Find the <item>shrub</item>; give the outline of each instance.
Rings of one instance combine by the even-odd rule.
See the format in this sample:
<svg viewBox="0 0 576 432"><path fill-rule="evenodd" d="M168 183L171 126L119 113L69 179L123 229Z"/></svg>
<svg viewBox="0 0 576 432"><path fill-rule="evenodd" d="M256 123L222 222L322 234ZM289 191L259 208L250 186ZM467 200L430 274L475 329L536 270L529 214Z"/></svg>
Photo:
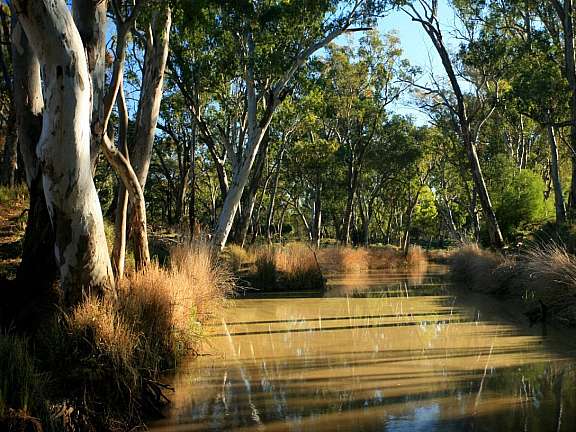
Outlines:
<svg viewBox="0 0 576 432"><path fill-rule="evenodd" d="M141 414L158 413L158 408L166 400L162 394L163 387L158 381L162 372L174 366L178 359L195 348L201 336L201 324L213 314L221 304L224 296L232 292L233 279L227 268L217 261L207 244L193 244L173 249L170 266L164 269L155 262L142 271L132 273L121 283L116 296L101 298L87 297L68 314L62 314L36 341L41 347L42 367L51 371L55 384L50 397L52 402L62 408L64 423L78 430L93 430L126 429L141 423Z"/></svg>
<svg viewBox="0 0 576 432"><path fill-rule="evenodd" d="M545 203L543 194L545 189L545 185L540 175L528 169L523 169L514 176L504 189L501 199L496 209L496 214L504 235L508 238L512 238L521 226L543 220L545 216Z"/></svg>
<svg viewBox="0 0 576 432"><path fill-rule="evenodd" d="M243 264L247 263L250 259L250 255L245 249L240 246L232 244L228 246L224 252L224 257L226 261L229 265L232 271L236 273L240 270Z"/></svg>
<svg viewBox="0 0 576 432"><path fill-rule="evenodd" d="M458 282L475 291L489 292L493 292L497 290L498 286L493 274L496 269L503 261L503 256L490 251L482 249L476 244L469 244L455 251L450 260L450 265L453 278Z"/></svg>

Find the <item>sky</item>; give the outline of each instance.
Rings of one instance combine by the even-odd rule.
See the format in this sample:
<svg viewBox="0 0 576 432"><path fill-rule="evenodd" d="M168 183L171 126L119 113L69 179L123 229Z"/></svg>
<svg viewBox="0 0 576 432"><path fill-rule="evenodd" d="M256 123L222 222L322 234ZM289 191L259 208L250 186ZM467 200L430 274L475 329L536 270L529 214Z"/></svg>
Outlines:
<svg viewBox="0 0 576 432"><path fill-rule="evenodd" d="M413 22L404 12L398 11L381 20L378 27L381 34L395 31L399 37L404 57L410 61L411 65L420 67L422 74L419 80L424 85L431 73L439 77L446 77L445 73L438 55L428 37L419 23ZM440 0L438 14L445 41L449 47L455 50L458 46L458 41L450 35L455 26L455 19L454 14L447 0ZM392 110L399 114L412 116L417 124L428 124L428 117L416 107L414 101L409 98L405 98L393 106Z"/></svg>

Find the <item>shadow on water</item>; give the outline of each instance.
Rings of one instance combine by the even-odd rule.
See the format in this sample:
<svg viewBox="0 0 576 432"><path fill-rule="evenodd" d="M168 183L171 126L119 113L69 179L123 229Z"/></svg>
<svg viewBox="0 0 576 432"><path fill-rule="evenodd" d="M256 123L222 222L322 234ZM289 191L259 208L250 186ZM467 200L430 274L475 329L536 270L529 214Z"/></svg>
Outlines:
<svg viewBox="0 0 576 432"><path fill-rule="evenodd" d="M543 337L540 329L528 327L519 309L483 296L473 295L448 284L443 267L433 266L418 276L380 271L357 275L331 273L326 297L238 299L232 302L223 321L212 325L208 355L188 363L172 380L176 390L166 419L150 425L151 431L241 430L300 431L570 431L576 428L576 371L573 346L567 343L569 335L553 331Z"/></svg>

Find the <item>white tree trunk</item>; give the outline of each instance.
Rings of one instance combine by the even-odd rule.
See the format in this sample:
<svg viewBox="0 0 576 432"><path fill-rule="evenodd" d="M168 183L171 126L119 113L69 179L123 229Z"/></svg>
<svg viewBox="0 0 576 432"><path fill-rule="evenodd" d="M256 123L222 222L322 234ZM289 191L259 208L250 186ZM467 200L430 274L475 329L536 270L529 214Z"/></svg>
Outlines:
<svg viewBox="0 0 576 432"><path fill-rule="evenodd" d="M89 72L91 76L92 88L92 105L91 124L96 123L100 125L104 122L105 73L106 65L105 61L106 47L106 32L108 0L74 0L72 4L73 17L82 39L87 58ZM100 136L93 133L91 141L91 165L93 170L95 170L97 158L100 147ZM91 130L96 131L100 128L96 127Z"/></svg>
<svg viewBox="0 0 576 432"><path fill-rule="evenodd" d="M150 164L157 122L162 98L164 74L169 50L169 36L171 25L171 11L169 7L165 7L162 11L154 15L152 25L148 32L142 84L136 122L136 136L130 150L130 160L143 192L144 190ZM144 220L143 231L134 230L134 249L137 268L144 266L150 255L143 256L141 252L149 252L146 238L146 226ZM139 212L134 212L132 202L127 220L142 228L142 221L133 216ZM119 191L120 200L124 195L126 190L122 186Z"/></svg>
<svg viewBox="0 0 576 432"><path fill-rule="evenodd" d="M92 177L90 163L90 140L91 88L86 57L81 39L65 0L40 0L33 2L14 0L14 5L21 23L37 55L43 71L45 107L42 132L37 152L41 164L45 197L55 235L55 252L60 274L61 284L68 302L77 302L87 290L101 295L105 290L113 290L114 284L104 231L102 212Z"/></svg>

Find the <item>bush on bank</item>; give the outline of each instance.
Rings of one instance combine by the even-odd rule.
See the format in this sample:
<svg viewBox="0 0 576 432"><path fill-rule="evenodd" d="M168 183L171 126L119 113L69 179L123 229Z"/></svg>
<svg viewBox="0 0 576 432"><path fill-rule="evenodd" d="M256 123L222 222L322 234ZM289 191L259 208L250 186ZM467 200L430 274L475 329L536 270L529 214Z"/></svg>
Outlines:
<svg viewBox="0 0 576 432"><path fill-rule="evenodd" d="M216 312L225 296L232 292L234 285L231 272L211 255L210 247L202 243L173 249L170 266L163 268L153 263L144 271L131 274L122 282L115 297L98 298L88 297L70 311L57 313L52 323L30 340L11 334L0 335L0 430L31 430L22 428L43 424L43 430L63 430L104 431L127 430L142 423L143 417L156 414L166 400L166 388L160 381L162 372L173 367L182 356L194 351L202 335L202 324Z"/></svg>
<svg viewBox="0 0 576 432"><path fill-rule="evenodd" d="M465 287L475 291L512 297L521 298L532 308L539 310L539 319L546 319L562 325L572 327L576 326L576 257L569 253L566 248L554 243L532 247L514 256L507 256L480 248L474 244L462 247L453 254L450 260L451 273L454 280ZM530 313L530 320L534 319Z"/></svg>

